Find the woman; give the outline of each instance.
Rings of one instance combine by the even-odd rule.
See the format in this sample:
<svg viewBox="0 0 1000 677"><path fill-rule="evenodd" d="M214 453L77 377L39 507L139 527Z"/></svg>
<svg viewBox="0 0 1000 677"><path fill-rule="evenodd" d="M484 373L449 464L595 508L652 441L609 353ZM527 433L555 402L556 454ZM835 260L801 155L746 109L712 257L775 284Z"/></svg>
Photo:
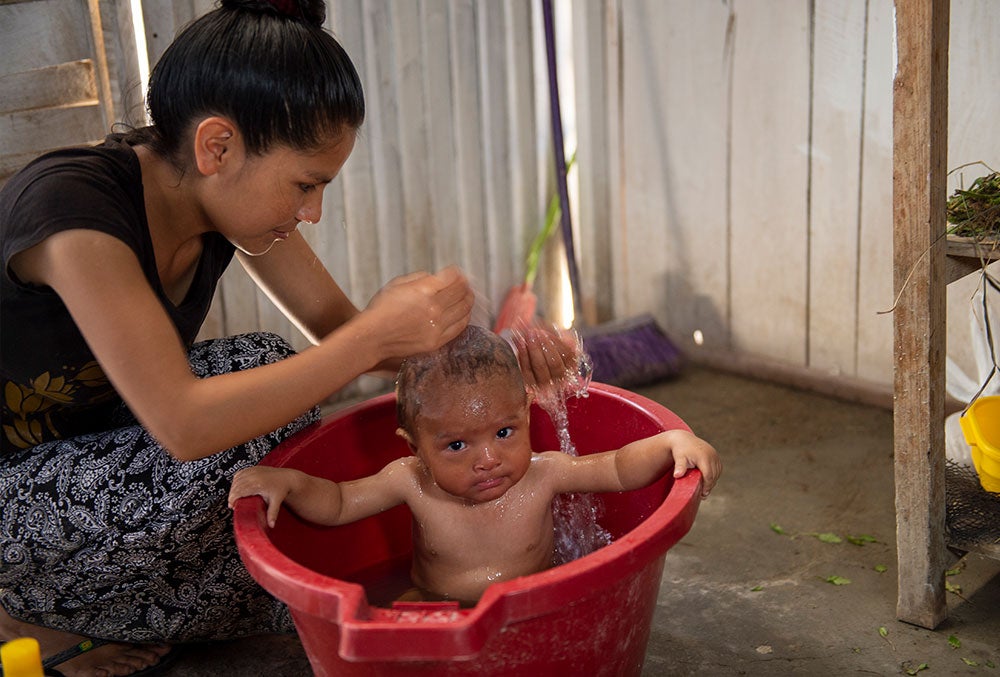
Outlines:
<svg viewBox="0 0 1000 677"><path fill-rule="evenodd" d="M48 153L10 179L0 194L0 252L3 258L0 376L5 390L0 454L0 641L27 634L41 639L43 655L87 650L87 637L106 644L59 666L64 675L131 674L157 663L173 643L293 630L287 609L255 585L238 558L225 499L233 473L256 463L279 442L317 418L316 405L364 372L395 367L404 356L441 347L467 325L474 299L467 281L457 269L403 276L387 284L362 311L353 306L295 228L320 220L323 189L337 176L351 152L365 113L361 83L348 55L323 27L324 2L313 0L223 0L220 8L198 19L178 36L152 72L147 100L152 126L109 137L101 146ZM316 345L296 355L280 337L259 333L194 344L220 276L234 254L253 278ZM519 348L532 380L558 377L572 358L560 342L538 335Z"/></svg>

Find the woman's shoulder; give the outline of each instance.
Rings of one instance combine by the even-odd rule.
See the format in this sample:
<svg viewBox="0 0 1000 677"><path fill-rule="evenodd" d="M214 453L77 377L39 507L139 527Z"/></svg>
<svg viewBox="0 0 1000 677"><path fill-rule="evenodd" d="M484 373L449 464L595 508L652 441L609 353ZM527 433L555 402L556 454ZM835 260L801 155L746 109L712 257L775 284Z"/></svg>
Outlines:
<svg viewBox="0 0 1000 677"><path fill-rule="evenodd" d="M135 153L120 135L111 135L100 145L65 148L47 153L34 160L9 179L0 192L0 233L6 239L28 237L33 238L72 228L118 229L115 224L132 227L144 212L141 169Z"/></svg>
<svg viewBox="0 0 1000 677"><path fill-rule="evenodd" d="M0 218L6 218L14 212L46 206L53 210L81 214L80 209L92 203L134 203L142 192L142 173L136 154L120 135L110 135L102 144L58 149L39 156L11 177L0 192Z"/></svg>
<svg viewBox="0 0 1000 677"><path fill-rule="evenodd" d="M4 187L4 193L31 185L40 180L46 179L71 180L77 177L97 176L127 178L135 176L140 169L137 156L123 134L110 134L99 144L66 147L47 152L35 158L15 174L11 178Z"/></svg>

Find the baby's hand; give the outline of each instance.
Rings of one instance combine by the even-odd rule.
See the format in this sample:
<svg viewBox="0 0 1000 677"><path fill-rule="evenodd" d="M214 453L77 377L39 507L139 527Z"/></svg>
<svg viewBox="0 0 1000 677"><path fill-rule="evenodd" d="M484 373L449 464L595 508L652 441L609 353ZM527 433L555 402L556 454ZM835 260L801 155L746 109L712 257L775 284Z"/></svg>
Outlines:
<svg viewBox="0 0 1000 677"><path fill-rule="evenodd" d="M270 527L274 527L282 502L292 490L289 474L287 470L262 466L256 466L238 471L234 477L228 498L228 505L232 509L238 499L249 496L257 495L263 498L267 506L267 522Z"/></svg>
<svg viewBox="0 0 1000 677"><path fill-rule="evenodd" d="M721 475L722 469L722 463L715 449L707 442L690 433L685 433L673 448L674 467L674 478L681 478L690 468L696 468L702 473L703 479L702 497L707 498Z"/></svg>

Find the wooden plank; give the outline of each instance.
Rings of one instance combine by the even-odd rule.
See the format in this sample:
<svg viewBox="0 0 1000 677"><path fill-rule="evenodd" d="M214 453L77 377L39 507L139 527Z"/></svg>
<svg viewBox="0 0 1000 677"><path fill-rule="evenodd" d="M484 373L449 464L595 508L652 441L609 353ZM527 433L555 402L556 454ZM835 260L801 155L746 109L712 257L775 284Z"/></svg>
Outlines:
<svg viewBox="0 0 1000 677"><path fill-rule="evenodd" d="M711 347L729 346L730 281L728 206L729 116L732 50L729 7L722 3L687 2L624 3L623 132L625 187L625 217L619 237L625 242L625 257L617 267L625 289L625 306L616 306L618 316L653 311L669 334L691 336L697 329Z"/></svg>
<svg viewBox="0 0 1000 677"><path fill-rule="evenodd" d="M855 341L857 373L880 383L891 384L893 379L893 315L886 311L893 305L892 243L892 174L892 82L895 56L893 52L894 14L892 0L869 0L866 32L864 109L861 133L861 157L858 271L857 334Z"/></svg>
<svg viewBox="0 0 1000 677"><path fill-rule="evenodd" d="M605 11L604 3L573 4L574 49L573 57L576 70L574 106L577 120L577 162L575 175L578 183L578 208L576 216L580 237L577 253L584 295L582 301L587 325L613 318L613 293L611 251L609 239L610 227L610 194L612 187L608 171L609 144L608 103L607 44L604 33Z"/></svg>
<svg viewBox="0 0 1000 677"><path fill-rule="evenodd" d="M477 31L477 13L479 5L469 0L452 0L450 8L451 62L450 72L453 95L455 153L454 161L460 181L459 202L459 220L462 230L460 241L460 262L471 277L476 287L491 298L486 274L488 257L486 243L486 201L482 146L483 124L480 95L480 37Z"/></svg>
<svg viewBox="0 0 1000 677"><path fill-rule="evenodd" d="M142 6L149 63L154 65L179 32L191 21L213 9L217 3L213 0L174 0L170 3L159 0L142 0Z"/></svg>
<svg viewBox="0 0 1000 677"><path fill-rule="evenodd" d="M734 0L736 20L735 57L732 87L731 158L732 289L731 324L734 349L802 364L806 363L806 326L808 234L807 221L809 106L809 1L799 0L759 3L749 0Z"/></svg>
<svg viewBox="0 0 1000 677"><path fill-rule="evenodd" d="M115 122L121 122L132 127L139 127L148 124L146 117L144 83L141 76L137 43L134 28L133 16L131 3L105 0L100 1L100 16L103 29L103 41L107 64L111 94L112 107L115 114ZM148 58L143 54L142 59Z"/></svg>
<svg viewBox="0 0 1000 677"><path fill-rule="evenodd" d="M376 207L373 226L377 235L377 246L369 261L378 261L378 269L383 279L406 272L406 242L399 232L403 221L403 187L400 167L401 157L399 134L399 84L393 61L394 43L392 25L395 18L388 0L370 0L363 4L363 25L366 54L365 89L370 112L366 122L368 140L370 144Z"/></svg>
<svg viewBox="0 0 1000 677"><path fill-rule="evenodd" d="M502 30L507 79L507 104L504 109L508 122L509 135L507 140L509 176L509 203L510 223L506 242L510 250L510 269L501 270L496 282L497 289L488 308L493 315L498 311L507 287L523 281L526 257L534 237L542 227L547 204L545 186L540 174L538 129L535 122L538 114L537 104L544 106L547 99L536 99L534 83L541 73L536 74L531 46L535 37L532 22L532 6L539 4L507 1L504 5ZM552 157L549 152L544 159Z"/></svg>
<svg viewBox="0 0 1000 677"><path fill-rule="evenodd" d="M894 450L897 526L898 588L897 617L901 620L934 629L947 615L944 582L945 559L944 446L944 368L945 354L944 208L947 167L949 1L945 0L896 0L897 69L894 85L894 161L893 184L894 232L894 279L899 298L894 311L896 367L895 371Z"/></svg>
<svg viewBox="0 0 1000 677"><path fill-rule="evenodd" d="M96 103L68 107L21 111L0 116L0 155L14 155L28 153L40 153L44 151L66 146L77 145L103 139L105 133L102 108Z"/></svg>
<svg viewBox="0 0 1000 677"><path fill-rule="evenodd" d="M434 222L431 210L428 153L428 134L425 113L426 90L424 86L425 65L422 60L422 35L420 29L420 8L417 3L398 3L392 6L393 72L398 106L396 123L401 191L401 219L394 227L401 231L398 239L404 244L404 256L399 265L399 272L414 270L432 270L436 267L433 257L433 248L426 245L434 236Z"/></svg>
<svg viewBox="0 0 1000 677"><path fill-rule="evenodd" d="M427 186L430 209L434 219L434 237L428 248L437 267L460 261L462 235L466 225L460 220L459 205L462 181L456 162L456 154L454 93L451 75L451 56L452 42L449 25L450 16L448 0L429 0L420 4L420 19L422 43L422 79L426 92L424 98L427 132Z"/></svg>
<svg viewBox="0 0 1000 677"><path fill-rule="evenodd" d="M322 216L315 226L300 226L300 231L313 248L319 258L334 277L345 292L354 302L364 304L368 299L357 299L352 297L350 272L352 267L349 245L349 226L347 216L344 175L349 169L359 151L356 150L348 160L340 175L325 189ZM338 4L332 4L328 7L327 20L327 27L342 44L342 23ZM351 53L352 61L355 56Z"/></svg>
<svg viewBox="0 0 1000 677"><path fill-rule="evenodd" d="M217 295L221 300L224 335L232 335L261 330L257 306L257 288L255 284L239 263L234 262L227 269L220 280Z"/></svg>
<svg viewBox="0 0 1000 677"><path fill-rule="evenodd" d="M111 77L109 69L104 36L105 31L102 20L99 0L87 0L90 31L88 35L89 39L89 52L94 60L96 81L103 118L103 127L108 133L116 121L117 110L112 92ZM110 27L114 30L117 26Z"/></svg>
<svg viewBox="0 0 1000 677"><path fill-rule="evenodd" d="M378 240L375 228L376 214L372 157L373 150L370 141L370 126L376 113L369 105L367 109L364 131L357 139L354 151L342 171L348 259L351 263L349 274L340 279L347 293L357 305L363 308L383 283L377 256ZM366 95L371 91L371 85L366 78L368 57L366 49L361 0L340 0L336 6L335 14L340 38L345 49L352 59L364 84Z"/></svg>
<svg viewBox="0 0 1000 677"><path fill-rule="evenodd" d="M829 374L857 375L856 354L859 248L859 193L862 113L864 94L865 3L844 3L838 0L817 0L814 11L812 95L812 126L810 148L808 299L808 365Z"/></svg>
<svg viewBox="0 0 1000 677"><path fill-rule="evenodd" d="M476 7L476 33L479 43L479 78L478 87L480 102L478 114L482 119L480 145L484 183L485 227L486 265L481 271L480 288L491 306L498 307L503 295L513 280L512 271L516 265L508 232L513 218L510 201L511 197L510 117L507 110L510 83L504 45L504 5L497 2L483 2Z"/></svg>
<svg viewBox="0 0 1000 677"><path fill-rule="evenodd" d="M33 109L98 103L93 63L89 58L71 62L38 68L23 72L0 75L0 105L5 113Z"/></svg>
<svg viewBox="0 0 1000 677"><path fill-rule="evenodd" d="M606 107L608 151L607 156L609 189L608 240L609 260L611 281L610 288L610 316L614 316L618 309L624 309L627 302L625 264L627 260L626 215L626 186L624 69L624 6L622 0L604 0L605 14L606 72L607 76Z"/></svg>
<svg viewBox="0 0 1000 677"><path fill-rule="evenodd" d="M0 5L0 42L4 55L0 62L0 75L25 71L44 66L76 61L92 57L88 40L89 24L86 0L35 0L34 2Z"/></svg>
<svg viewBox="0 0 1000 677"><path fill-rule="evenodd" d="M978 241L974 238L961 237L948 235L947 240L947 253L945 279L948 284L955 282L973 273L981 272L983 268L992 262L1000 259L1000 241ZM962 293L960 297L967 301L972 296L969 287L978 287L980 283L977 279L970 281L970 285L961 285ZM954 285L948 288L949 296L949 310L951 310L951 293L953 288L958 289L960 285ZM967 303L962 306L963 316L968 313ZM951 335L949 331L949 352L951 352ZM951 317L949 317L949 330L952 324Z"/></svg>

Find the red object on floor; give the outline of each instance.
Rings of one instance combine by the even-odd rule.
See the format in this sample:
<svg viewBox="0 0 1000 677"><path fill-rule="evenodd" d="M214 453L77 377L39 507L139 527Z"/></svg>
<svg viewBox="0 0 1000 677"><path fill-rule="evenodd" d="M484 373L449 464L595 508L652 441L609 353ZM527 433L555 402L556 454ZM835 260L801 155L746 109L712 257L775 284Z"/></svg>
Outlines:
<svg viewBox="0 0 1000 677"><path fill-rule="evenodd" d="M410 514L405 506L341 527L317 527L283 509L274 530L266 526L263 500L256 497L239 500L234 511L235 537L247 569L264 588L289 605L300 637L316 675L526 675L640 675L666 552L688 532L696 516L702 482L700 473L692 470L676 481L669 474L646 489L599 495L604 510L599 522L615 538L612 543L588 555L549 570L492 585L473 609L459 609L455 603L398 603L375 607L376 579L407 571L411 549ZM389 394L332 414L285 442L265 459L264 464L291 467L339 481L374 473L390 460L410 452L396 434L395 396ZM613 448L666 429L689 429L679 417L651 400L616 387L592 383L587 397L568 401L570 433L580 455ZM559 449L558 438L545 411L532 407L532 439L535 450Z"/></svg>

